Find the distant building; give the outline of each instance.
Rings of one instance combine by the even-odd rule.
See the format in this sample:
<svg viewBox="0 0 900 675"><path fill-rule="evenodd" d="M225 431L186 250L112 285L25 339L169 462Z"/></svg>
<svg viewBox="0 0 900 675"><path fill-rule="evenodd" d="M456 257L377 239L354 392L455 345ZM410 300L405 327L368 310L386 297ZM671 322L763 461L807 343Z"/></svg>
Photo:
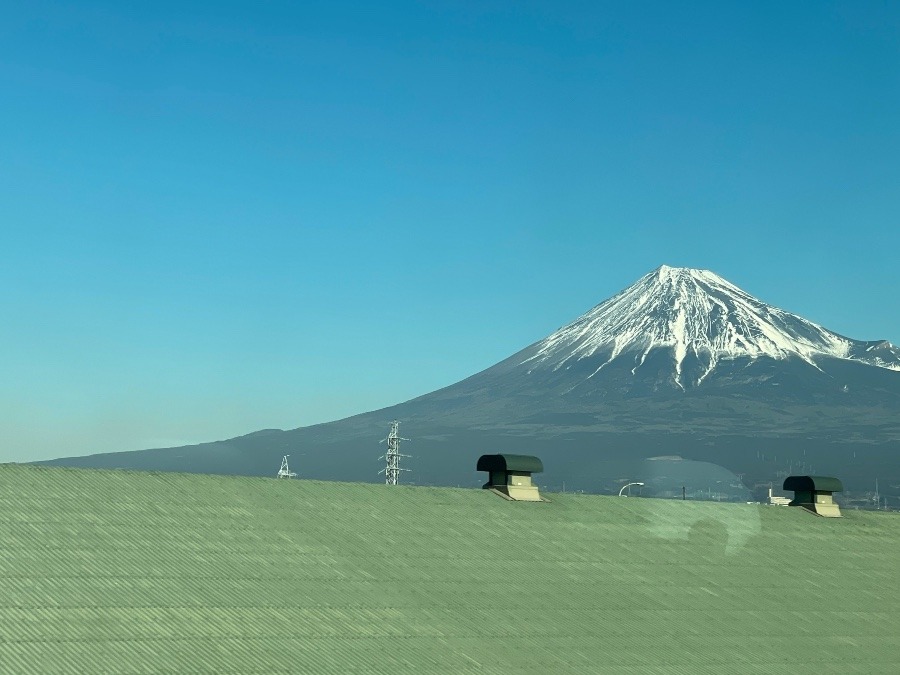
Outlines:
<svg viewBox="0 0 900 675"><path fill-rule="evenodd" d="M769 486L768 491L768 504L770 505L789 506L791 502L791 499L786 497L776 496L773 495L773 488Z"/></svg>

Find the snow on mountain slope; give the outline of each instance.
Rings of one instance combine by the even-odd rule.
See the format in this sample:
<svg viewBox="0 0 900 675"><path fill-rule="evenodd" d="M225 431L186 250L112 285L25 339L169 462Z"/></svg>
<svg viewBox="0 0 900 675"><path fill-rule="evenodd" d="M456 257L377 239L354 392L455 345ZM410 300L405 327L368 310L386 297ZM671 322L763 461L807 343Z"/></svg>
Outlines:
<svg viewBox="0 0 900 675"><path fill-rule="evenodd" d="M601 363L588 377L593 376L617 359L628 358L634 361L633 374L643 365L651 352L658 349L672 350L675 383L680 387L699 386L721 361L742 358L757 359L765 357L778 360L797 357L817 368L816 358L826 357L856 361L900 372L900 351L888 342L863 342L841 336L801 317L766 304L708 270L669 267L664 265L641 278L635 283L536 344L533 353L521 364L533 369L566 367L574 360L602 356ZM690 380L682 370L687 356L702 366L691 370Z"/></svg>

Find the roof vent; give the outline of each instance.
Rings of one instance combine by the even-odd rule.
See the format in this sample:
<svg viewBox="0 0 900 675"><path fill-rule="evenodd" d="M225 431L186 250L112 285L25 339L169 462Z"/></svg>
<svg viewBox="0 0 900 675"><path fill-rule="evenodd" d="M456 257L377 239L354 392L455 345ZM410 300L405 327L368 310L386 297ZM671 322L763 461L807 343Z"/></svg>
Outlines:
<svg viewBox="0 0 900 675"><path fill-rule="evenodd" d="M531 474L543 472L543 466L541 461L538 457L532 456L508 454L482 455L477 462L477 470L489 472L489 480L482 488L491 490L509 500L524 501L543 501L536 486L532 482Z"/></svg>
<svg viewBox="0 0 900 675"><path fill-rule="evenodd" d="M783 489L794 491L794 499L790 502L790 506L801 506L819 515L826 517L841 517L839 505L833 501L832 493L844 491L840 479L832 477L818 476L789 476L784 480Z"/></svg>

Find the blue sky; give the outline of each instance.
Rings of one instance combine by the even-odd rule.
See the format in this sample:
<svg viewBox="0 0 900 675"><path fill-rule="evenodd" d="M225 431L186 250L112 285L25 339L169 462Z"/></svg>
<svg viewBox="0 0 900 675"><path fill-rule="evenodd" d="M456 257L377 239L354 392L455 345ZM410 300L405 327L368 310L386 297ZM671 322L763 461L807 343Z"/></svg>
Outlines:
<svg viewBox="0 0 900 675"><path fill-rule="evenodd" d="M122 3L5 3L0 12L0 427L0 462L216 440L270 427L295 428L393 404L455 382L539 339L661 264L712 269L756 296L854 338L900 340L897 255L900 250L900 6L892 2L414 2L392 3L186 2Z"/></svg>

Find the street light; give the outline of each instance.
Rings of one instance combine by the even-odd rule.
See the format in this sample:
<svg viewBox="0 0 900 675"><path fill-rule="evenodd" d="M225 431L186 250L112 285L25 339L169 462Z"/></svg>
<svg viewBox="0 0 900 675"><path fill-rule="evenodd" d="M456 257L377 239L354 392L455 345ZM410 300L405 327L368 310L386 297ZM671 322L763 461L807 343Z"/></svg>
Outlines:
<svg viewBox="0 0 900 675"><path fill-rule="evenodd" d="M630 488L630 486L635 485L640 486L644 486L644 482L633 482L625 485L620 489L618 496L629 496L630 494L630 489L629 491L629 495L623 495L623 493L626 488Z"/></svg>

